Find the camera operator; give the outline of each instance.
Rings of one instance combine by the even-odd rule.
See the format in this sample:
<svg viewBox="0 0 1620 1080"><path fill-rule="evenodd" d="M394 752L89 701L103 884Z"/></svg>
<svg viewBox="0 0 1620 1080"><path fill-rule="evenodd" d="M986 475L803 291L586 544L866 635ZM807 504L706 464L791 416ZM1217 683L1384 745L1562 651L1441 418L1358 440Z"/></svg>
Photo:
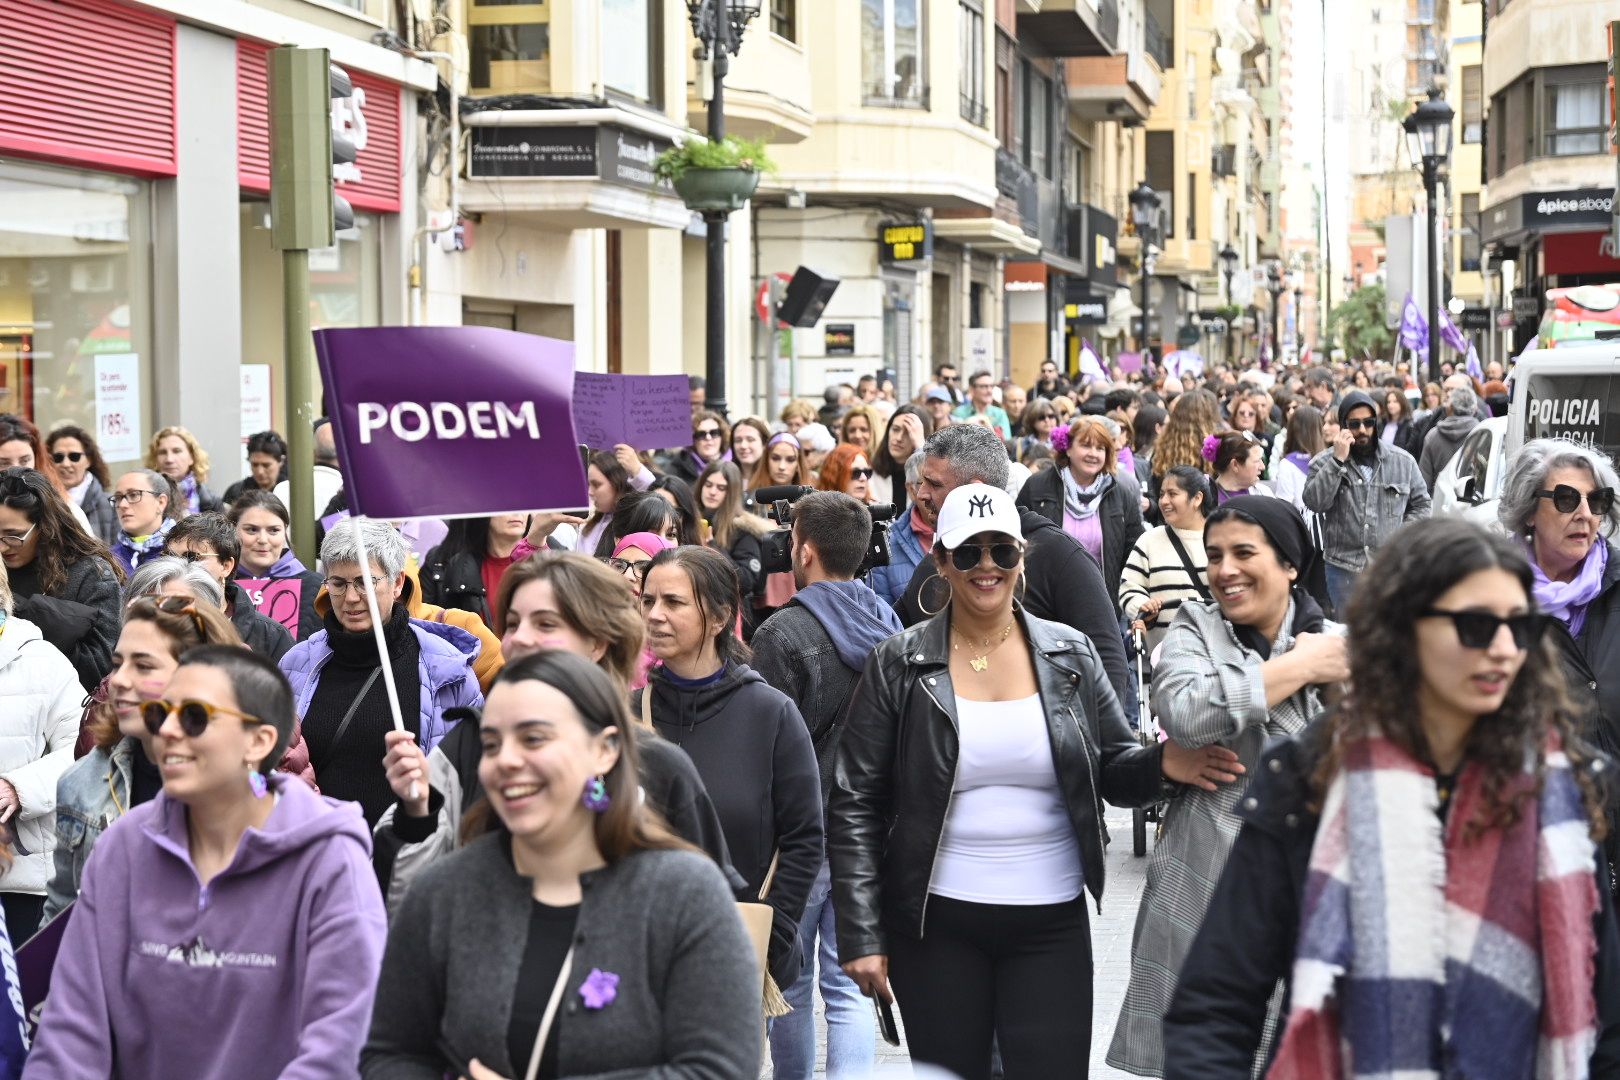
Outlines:
<svg viewBox="0 0 1620 1080"><path fill-rule="evenodd" d="M755 670L771 685L798 703L811 735L820 769L824 815L840 733L851 696L874 645L903 628L887 602L858 580L874 528L870 513L857 499L839 492L816 492L798 499L792 511L792 567L798 593L758 628L752 641ZM816 1054L812 999L819 957L821 991L828 1015L828 1075L866 1075L872 1068L875 1043L872 1008L839 965L828 866L824 858L799 927L805 963L798 980L783 992L793 1011L773 1022L770 1038L775 1075L786 1080L813 1075Z"/></svg>
<svg viewBox="0 0 1620 1080"><path fill-rule="evenodd" d="M1069 626L1091 640L1120 702L1132 701L1125 655L1113 598L1114 590L1106 585L1098 563L1073 536L1038 513L1021 509L1021 525L1027 548L1023 564L1027 589L1021 601L1030 615ZM915 500L926 518L936 516L947 495L958 486L980 482L1005 490L1010 466L1005 447L993 433L972 425L954 425L935 432L927 441ZM908 628L937 613L949 594L931 559L918 564L896 611Z"/></svg>

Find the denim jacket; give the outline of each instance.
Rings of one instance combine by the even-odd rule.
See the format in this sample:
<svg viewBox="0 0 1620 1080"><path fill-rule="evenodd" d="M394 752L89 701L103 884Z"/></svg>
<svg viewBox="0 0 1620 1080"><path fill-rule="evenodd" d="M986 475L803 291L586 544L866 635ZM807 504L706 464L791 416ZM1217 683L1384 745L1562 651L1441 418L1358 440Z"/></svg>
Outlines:
<svg viewBox="0 0 1620 1080"><path fill-rule="evenodd" d="M1327 564L1356 573L1365 570L1381 545L1407 522L1429 518L1432 500L1415 460L1405 451L1375 442L1376 454L1370 478L1364 479L1353 458L1342 462L1328 449L1312 458L1301 497L1306 507L1317 514L1322 530L1323 553Z"/></svg>
<svg viewBox="0 0 1620 1080"><path fill-rule="evenodd" d="M47 887L44 917L50 919L78 897L85 865L99 836L129 809L133 767L133 751L138 744L131 738L120 739L110 750L98 748L77 761L58 779L55 827L57 839L52 872Z"/></svg>

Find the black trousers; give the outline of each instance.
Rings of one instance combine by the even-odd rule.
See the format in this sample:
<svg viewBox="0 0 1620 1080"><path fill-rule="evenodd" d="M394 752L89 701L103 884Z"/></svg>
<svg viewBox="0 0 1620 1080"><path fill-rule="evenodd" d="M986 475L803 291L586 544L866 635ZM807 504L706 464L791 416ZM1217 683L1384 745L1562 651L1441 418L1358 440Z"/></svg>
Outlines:
<svg viewBox="0 0 1620 1080"><path fill-rule="evenodd" d="M941 1067L964 1080L989 1080L993 1040L998 1046L1006 1080L1058 1080L1088 1077L1091 1038L1093 962L1084 892L1073 901L1054 905L1025 906L976 904L930 895L924 936L920 941L892 934L889 945L890 979L899 1004L912 1061Z"/></svg>
<svg viewBox="0 0 1620 1080"><path fill-rule="evenodd" d="M0 894L0 904L3 908L7 931L14 949L20 946L32 936L42 921L45 897L41 895L8 892Z"/></svg>

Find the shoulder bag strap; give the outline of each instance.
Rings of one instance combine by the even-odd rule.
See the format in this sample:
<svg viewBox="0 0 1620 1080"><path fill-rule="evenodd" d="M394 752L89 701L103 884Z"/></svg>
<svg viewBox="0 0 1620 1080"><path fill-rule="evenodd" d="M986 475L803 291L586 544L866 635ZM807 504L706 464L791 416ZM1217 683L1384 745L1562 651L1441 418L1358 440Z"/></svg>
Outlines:
<svg viewBox="0 0 1620 1080"><path fill-rule="evenodd" d="M1193 585L1203 600L1208 601L1212 599L1212 593L1198 570L1193 564L1187 551L1173 528L1166 526L1166 533L1170 543L1178 556Z"/></svg>
<svg viewBox="0 0 1620 1080"><path fill-rule="evenodd" d="M361 703L381 675L381 669L380 665L370 675L351 703L343 717L331 741L330 748L335 748L340 742L347 729L350 725Z"/></svg>
<svg viewBox="0 0 1620 1080"><path fill-rule="evenodd" d="M762 883L758 896L760 902L765 902L772 886L779 864L780 852L779 848L773 855L766 877Z"/></svg>
<svg viewBox="0 0 1620 1080"><path fill-rule="evenodd" d="M574 950L571 946L563 960L561 968L541 1020L525 1075L526 1080L536 1080L539 1070L545 1046L571 972Z"/></svg>
<svg viewBox="0 0 1620 1080"><path fill-rule="evenodd" d="M653 728L651 709L652 686L650 682L642 689L640 709L641 719L645 727L649 729Z"/></svg>

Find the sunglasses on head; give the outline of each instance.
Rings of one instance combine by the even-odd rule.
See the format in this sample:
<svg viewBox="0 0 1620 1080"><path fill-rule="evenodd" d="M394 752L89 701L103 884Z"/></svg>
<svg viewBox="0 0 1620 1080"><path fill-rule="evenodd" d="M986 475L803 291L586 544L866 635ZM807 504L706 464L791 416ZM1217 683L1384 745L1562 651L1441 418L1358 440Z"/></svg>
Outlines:
<svg viewBox="0 0 1620 1080"><path fill-rule="evenodd" d="M83 452L77 451L72 452L53 452L51 456L53 461L58 464L69 462L77 463L83 460L86 456Z"/></svg>
<svg viewBox="0 0 1620 1080"><path fill-rule="evenodd" d="M141 719L150 734L157 735L169 716L176 715L184 735L190 738L200 737L206 730L217 714L239 718L245 724L265 724L264 720L245 713L201 701L188 699L178 702L170 702L164 699L154 699L143 702L140 708Z"/></svg>
<svg viewBox="0 0 1620 1080"><path fill-rule="evenodd" d="M1377 419L1368 417L1370 418L1359 418L1347 420L1342 426L1352 431L1360 429L1373 430L1377 425Z"/></svg>
<svg viewBox="0 0 1620 1080"><path fill-rule="evenodd" d="M1419 614L1424 618L1447 618L1453 622L1460 644L1469 649L1485 649L1491 645L1503 624L1508 627L1516 649L1522 652L1540 637L1545 627L1546 617L1538 613L1527 613L1503 618L1487 612L1473 611L1454 611L1439 609L1427 609Z"/></svg>
<svg viewBox="0 0 1620 1080"><path fill-rule="evenodd" d="M986 545L967 543L963 543L951 552L953 566L960 572L967 572L973 570L980 564ZM1006 542L987 545L993 563L1002 570L1011 570L1017 567L1021 561L1022 553L1018 545Z"/></svg>
<svg viewBox="0 0 1620 1080"><path fill-rule="evenodd" d="M1580 507L1583 497L1582 493L1572 486L1560 484L1549 490L1541 490L1536 493L1537 499L1550 499L1557 511L1564 514L1572 514ZM1615 493L1611 487L1602 487L1583 495L1586 503L1593 515L1601 517L1607 515L1614 507Z"/></svg>

